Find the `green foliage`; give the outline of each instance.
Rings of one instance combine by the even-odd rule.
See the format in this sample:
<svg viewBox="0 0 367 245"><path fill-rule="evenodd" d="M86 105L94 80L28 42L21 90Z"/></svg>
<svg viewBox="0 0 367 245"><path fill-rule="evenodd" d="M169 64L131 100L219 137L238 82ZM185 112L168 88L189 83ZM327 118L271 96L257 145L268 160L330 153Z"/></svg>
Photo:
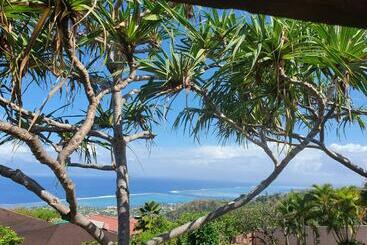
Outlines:
<svg viewBox="0 0 367 245"><path fill-rule="evenodd" d="M177 219L181 216L186 213L203 212L209 212L223 205L225 202L214 200L196 200L189 203L184 204L175 208L175 210L166 214L165 215L170 219L176 220Z"/></svg>
<svg viewBox="0 0 367 245"><path fill-rule="evenodd" d="M354 244L356 235L359 225L363 224L364 219L366 212L363 190L362 192L355 187L346 187L335 189L330 185L315 185L312 190L302 193L291 193L279 204L278 209L282 217L280 225L284 228L286 234L293 234L297 237L301 244L305 244L305 227L308 226L312 228L316 234L318 225L324 225L328 227L328 230L333 232L337 240L338 244Z"/></svg>
<svg viewBox="0 0 367 245"><path fill-rule="evenodd" d="M156 216L152 219L149 221L151 222L149 226L145 227L145 229L135 231L138 232L133 236L132 243L137 245L144 244L144 242L154 237L154 236L163 232L171 229L177 226L177 224L176 223L169 220L165 217L161 215L157 215L159 216ZM175 239L166 244L175 244L177 240Z"/></svg>
<svg viewBox="0 0 367 245"><path fill-rule="evenodd" d="M210 223L205 225L198 230L188 235L188 244L191 245L219 245L219 232L217 228L214 223Z"/></svg>
<svg viewBox="0 0 367 245"><path fill-rule="evenodd" d="M24 239L23 238L18 236L15 232L8 227L0 226L0 245L15 245L20 244L22 243Z"/></svg>
<svg viewBox="0 0 367 245"><path fill-rule="evenodd" d="M139 210L139 214L136 218L138 222L138 223L136 227L137 230L147 231L148 230L152 230L156 224L161 218L160 214L161 210L159 203L152 201L150 202L146 202L143 207L142 206Z"/></svg>
<svg viewBox="0 0 367 245"><path fill-rule="evenodd" d="M14 212L25 215L30 216L44 220L49 222L53 220L60 219L61 219L59 213L54 210L50 208L18 208L13 210L16 211Z"/></svg>

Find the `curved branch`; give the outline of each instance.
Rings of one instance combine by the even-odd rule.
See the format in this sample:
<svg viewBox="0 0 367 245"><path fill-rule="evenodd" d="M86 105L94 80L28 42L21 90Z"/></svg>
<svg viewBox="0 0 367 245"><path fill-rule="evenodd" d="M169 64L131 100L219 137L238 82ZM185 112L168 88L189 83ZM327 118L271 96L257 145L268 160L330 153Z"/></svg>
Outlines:
<svg viewBox="0 0 367 245"><path fill-rule="evenodd" d="M66 22L63 30L67 45L66 50L72 62L78 70L81 77L81 81L84 87L85 92L89 102L85 119L82 125L79 129L66 145L61 151L58 156L58 160L60 164L64 165L67 158L77 149L91 129L94 123L95 116L98 104L103 96L104 95L96 97L92 86L89 77L88 71L79 59L75 53L75 39L72 31L67 29L67 22Z"/></svg>
<svg viewBox="0 0 367 245"><path fill-rule="evenodd" d="M13 136L14 137L21 140L26 143L32 152L35 157L39 162L48 166L54 173L60 182L64 189L66 193L66 199L70 206L70 212L71 219L75 216L77 208L77 203L74 189L74 185L72 181L69 177L63 166L61 165L49 155L44 149L40 140L38 136L32 134L25 129L19 127L5 122L0 121L0 131L2 131Z"/></svg>
<svg viewBox="0 0 367 245"><path fill-rule="evenodd" d="M349 159L341 154L331 150L326 147L325 145L321 144L320 147L320 149L324 152L330 157L343 165L349 169L362 176L366 178L367 178L367 171L361 167L355 164Z"/></svg>
<svg viewBox="0 0 367 245"><path fill-rule="evenodd" d="M36 117L36 113L32 112L21 107L10 101L5 99L4 97L0 96L0 105L4 107L5 108L10 107L11 109L16 111L28 117L32 118ZM59 122L50 118L46 117L43 115L42 114L41 120L47 124L52 126L64 129L72 129L74 125Z"/></svg>
<svg viewBox="0 0 367 245"><path fill-rule="evenodd" d="M19 169L14 170L3 165L0 165L0 175L13 181L23 186L35 194L58 212L59 212L62 217L67 217L71 210L63 204L60 199L55 196L46 190L37 182L33 179L26 175ZM92 236L103 244L112 244L112 241L104 234L105 233L81 214L76 214L75 218L71 222L83 228Z"/></svg>
<svg viewBox="0 0 367 245"><path fill-rule="evenodd" d="M322 142L315 139L310 139L310 142L314 144L310 145L307 145L307 148L317 149L322 151L326 154L331 158L335 160L349 169L362 176L363 177L367 178L367 170L352 162L350 159L339 153L329 149L326 145L322 143ZM306 137L299 134L294 133L290 136L296 139L301 141L306 140ZM274 141L276 140L271 140Z"/></svg>

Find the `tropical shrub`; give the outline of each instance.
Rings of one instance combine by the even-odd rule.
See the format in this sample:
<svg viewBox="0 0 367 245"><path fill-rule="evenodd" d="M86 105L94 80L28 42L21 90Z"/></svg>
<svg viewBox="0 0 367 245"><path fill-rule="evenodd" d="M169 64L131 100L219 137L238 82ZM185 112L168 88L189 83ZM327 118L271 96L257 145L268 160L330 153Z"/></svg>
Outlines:
<svg viewBox="0 0 367 245"><path fill-rule="evenodd" d="M137 219L138 223L136 229L144 231L149 230L151 230L154 226L154 224L160 216L161 210L160 204L154 201L150 201L152 202L146 202L143 207L142 206L139 210L139 215L135 217Z"/></svg>
<svg viewBox="0 0 367 245"><path fill-rule="evenodd" d="M202 227L198 230L188 235L188 244L191 245L218 245L220 241L219 232L217 228L214 223L208 223Z"/></svg>
<svg viewBox="0 0 367 245"><path fill-rule="evenodd" d="M327 226L329 232L332 232L335 236L336 240L339 245L352 244L359 244L356 240L356 236L359 226L364 223L364 219L366 214L366 209L364 193L355 187L346 187L335 189L330 185L314 185L313 189L309 191L301 193L291 193L283 200L279 204L277 209L281 216L280 224L284 231L285 236L292 234L296 236L300 244L305 244L306 238L306 226L312 229L317 241L318 237L318 226Z"/></svg>
<svg viewBox="0 0 367 245"><path fill-rule="evenodd" d="M335 235L339 244L355 244L356 233L357 233L359 226L363 223L363 219L366 211L366 207L361 205L361 197L360 192L357 188L353 187L343 187L343 188L336 190L332 196L331 204L328 211L325 215L326 220L325 220L329 230L334 232Z"/></svg>
<svg viewBox="0 0 367 245"><path fill-rule="evenodd" d="M20 244L22 243L24 239L16 234L17 233L9 228L11 227L8 227L0 226L0 245L15 245Z"/></svg>

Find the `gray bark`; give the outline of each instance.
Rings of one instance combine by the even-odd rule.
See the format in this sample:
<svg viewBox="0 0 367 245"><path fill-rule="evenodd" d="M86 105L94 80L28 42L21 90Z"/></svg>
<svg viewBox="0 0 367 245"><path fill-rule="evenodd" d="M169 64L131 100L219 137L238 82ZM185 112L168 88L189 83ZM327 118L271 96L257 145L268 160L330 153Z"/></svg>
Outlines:
<svg viewBox="0 0 367 245"><path fill-rule="evenodd" d="M112 143L115 162L116 168L116 197L117 201L118 223L118 244L123 245L129 244L130 236L130 217L129 198L128 175L126 152L126 142L124 141L124 137L122 133L122 108L123 102L121 93L118 89L113 92L112 97L113 102L114 118L114 139Z"/></svg>

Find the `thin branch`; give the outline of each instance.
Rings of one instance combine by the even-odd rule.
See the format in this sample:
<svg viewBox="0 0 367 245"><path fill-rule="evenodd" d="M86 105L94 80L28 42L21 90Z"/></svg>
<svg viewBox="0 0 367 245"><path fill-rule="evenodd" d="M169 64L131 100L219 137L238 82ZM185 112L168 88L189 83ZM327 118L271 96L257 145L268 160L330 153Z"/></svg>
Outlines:
<svg viewBox="0 0 367 245"><path fill-rule="evenodd" d="M88 164L74 163L68 163L67 166L70 167L74 167L88 169L93 169L105 171L114 171L115 169L115 167L111 165L92 164Z"/></svg>
<svg viewBox="0 0 367 245"><path fill-rule="evenodd" d="M130 76L124 79L119 79L114 86L102 86L102 87L97 96L97 98L103 97L104 95L112 93L114 91L120 91L127 86L132 82L136 81L134 80L136 76L136 67L132 67L130 70Z"/></svg>
<svg viewBox="0 0 367 245"><path fill-rule="evenodd" d="M42 115L42 116L38 118L40 120L49 126L40 126L36 124L32 127L32 131L37 133L38 132L77 132L81 128L74 125L57 121L44 115ZM6 111L7 106L14 110L29 118L33 118L36 117L36 113L34 113L28 110L24 109L24 107L20 107L14 103L11 102L0 96L0 105L4 107ZM112 141L112 137L106 133L101 131L95 130L90 130L87 135L91 136L98 137L108 141Z"/></svg>
<svg viewBox="0 0 367 245"><path fill-rule="evenodd" d="M143 75L141 76L135 76L133 80L136 81L146 81L153 80L157 77L148 75Z"/></svg>
<svg viewBox="0 0 367 245"><path fill-rule="evenodd" d="M68 127L64 128L56 127L38 126L34 126L32 131L37 133L40 132L52 132L56 133L69 132L76 132L81 128L72 125L72 127ZM113 141L112 140L112 136L102 131L96 130L90 130L87 135L103 139L109 142Z"/></svg>
<svg viewBox="0 0 367 245"><path fill-rule="evenodd" d="M321 93L310 83L298 80L287 76L285 73L284 69L281 67L279 69L280 78L281 77L289 82L293 84L296 84L303 87L313 94L318 101L319 109L319 111L324 109L325 108L327 99L326 98L323 93ZM319 115L321 115L320 112Z"/></svg>
<svg viewBox="0 0 367 245"><path fill-rule="evenodd" d="M318 149L322 151L330 157L335 160L349 169L362 176L367 178L367 170L364 169L351 161L350 159L343 155L330 149L324 144L320 141L317 140L313 138L309 141L313 143L312 145L308 145L307 148L309 148ZM292 137L301 141L307 140L306 139L306 137L296 133L292 133L291 136Z"/></svg>
<svg viewBox="0 0 367 245"><path fill-rule="evenodd" d="M66 39L66 51L71 60L72 64L72 66L75 66L79 74L81 79L80 80L82 83L84 87L85 92L90 104L93 104L95 100L95 93L93 88L91 84L89 73L87 69L79 59L75 52L75 38L73 33L70 29L69 31L66 25L63 30L64 31L64 35Z"/></svg>
<svg viewBox="0 0 367 245"><path fill-rule="evenodd" d="M28 129L29 130L31 130L32 127L35 123L42 111L47 102L53 97L56 92L60 90L67 80L62 77L60 77L60 81L50 90L47 96L42 103L40 107L35 114L34 118L32 120Z"/></svg>
<svg viewBox="0 0 367 245"><path fill-rule="evenodd" d="M11 109L16 111L28 117L33 118L36 116L36 113L32 112L21 107L10 101L5 99L4 97L0 96L0 105L4 107L5 110L8 107L12 108ZM43 116L42 117L42 121L47 124L53 126L66 129L70 129L73 128L73 125L59 122L50 118Z"/></svg>

